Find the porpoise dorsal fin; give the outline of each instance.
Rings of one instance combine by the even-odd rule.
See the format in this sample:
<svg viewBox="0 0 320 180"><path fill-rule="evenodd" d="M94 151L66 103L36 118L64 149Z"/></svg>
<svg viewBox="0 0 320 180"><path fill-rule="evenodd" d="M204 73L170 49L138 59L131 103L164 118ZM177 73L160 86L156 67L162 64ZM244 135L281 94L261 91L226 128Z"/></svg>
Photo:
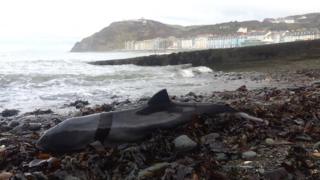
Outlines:
<svg viewBox="0 0 320 180"><path fill-rule="evenodd" d="M161 90L154 95L153 96L148 102L149 107L150 106L154 106L163 105L171 103L169 96L166 89L162 89L164 90Z"/></svg>

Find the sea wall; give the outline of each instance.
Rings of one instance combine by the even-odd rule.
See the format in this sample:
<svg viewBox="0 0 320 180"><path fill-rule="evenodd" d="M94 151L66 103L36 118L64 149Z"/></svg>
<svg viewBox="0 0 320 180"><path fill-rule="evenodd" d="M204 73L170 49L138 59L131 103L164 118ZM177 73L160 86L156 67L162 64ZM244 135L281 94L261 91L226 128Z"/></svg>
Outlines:
<svg viewBox="0 0 320 180"><path fill-rule="evenodd" d="M133 64L143 66L163 66L168 65L191 64L194 66L207 66L217 70L231 69L235 68L253 66L263 66L267 64L275 64L272 62L281 63L286 63L292 61L320 58L320 40L314 40L312 41L304 41L258 46L224 49L214 49L198 51L184 52L174 53L166 55L154 55L127 59L115 60L111 60L91 62L90 64L99 65L114 65Z"/></svg>

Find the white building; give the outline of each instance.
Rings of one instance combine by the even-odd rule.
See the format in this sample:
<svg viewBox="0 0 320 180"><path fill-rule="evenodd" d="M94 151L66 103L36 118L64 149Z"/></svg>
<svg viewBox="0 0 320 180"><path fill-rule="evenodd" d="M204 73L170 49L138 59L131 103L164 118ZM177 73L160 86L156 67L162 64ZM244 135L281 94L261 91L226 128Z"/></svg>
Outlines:
<svg viewBox="0 0 320 180"><path fill-rule="evenodd" d="M287 31L270 31L265 35L264 40L261 40L264 42L268 44L277 43L283 42L283 38L285 35Z"/></svg>
<svg viewBox="0 0 320 180"><path fill-rule="evenodd" d="M315 31L299 31L291 32L287 32L283 38L283 42L287 42L300 41L304 41L318 39L320 37L319 32L318 30L313 30Z"/></svg>
<svg viewBox="0 0 320 180"><path fill-rule="evenodd" d="M194 44L193 48L196 49L206 49L208 45L208 36L200 36L194 39Z"/></svg>
<svg viewBox="0 0 320 180"><path fill-rule="evenodd" d="M184 49L192 49L194 45L194 39L190 39L192 38L188 39L182 39L181 42L181 48Z"/></svg>
<svg viewBox="0 0 320 180"><path fill-rule="evenodd" d="M181 39L179 39L175 37L169 37L168 40L168 45L167 49L176 50L181 49L182 47L181 43Z"/></svg>
<svg viewBox="0 0 320 180"><path fill-rule="evenodd" d="M134 50L135 48L135 41L125 41L125 50Z"/></svg>
<svg viewBox="0 0 320 180"><path fill-rule="evenodd" d="M295 23L295 20L293 19L286 19L285 18L284 23L291 24Z"/></svg>
<svg viewBox="0 0 320 180"><path fill-rule="evenodd" d="M247 39L250 40L255 40L264 41L266 37L267 37L270 32L268 31L252 31L254 32L249 32L247 35Z"/></svg>
<svg viewBox="0 0 320 180"><path fill-rule="evenodd" d="M241 27L237 30L237 34L238 33L246 34L248 32L248 28L246 27Z"/></svg>

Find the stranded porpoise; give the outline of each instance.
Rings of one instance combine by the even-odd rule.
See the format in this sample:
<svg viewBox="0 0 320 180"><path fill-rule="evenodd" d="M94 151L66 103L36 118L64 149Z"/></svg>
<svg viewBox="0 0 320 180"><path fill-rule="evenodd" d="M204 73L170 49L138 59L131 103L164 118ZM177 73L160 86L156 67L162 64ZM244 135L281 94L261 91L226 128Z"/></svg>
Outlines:
<svg viewBox="0 0 320 180"><path fill-rule="evenodd" d="M147 104L139 108L121 111L100 113L81 117L76 117L68 119L51 128L44 133L37 143L37 147L41 150L55 152L69 152L83 149L93 142L98 141L105 145L115 143L132 142L140 140L144 138L152 132L158 129L164 129L173 128L186 123L191 120L193 116L204 114L214 115L221 113L238 113L246 118L261 122L263 122L263 120L241 113L226 105L222 105L207 103L179 103L171 101L166 90L164 89L155 94L148 102Z"/></svg>

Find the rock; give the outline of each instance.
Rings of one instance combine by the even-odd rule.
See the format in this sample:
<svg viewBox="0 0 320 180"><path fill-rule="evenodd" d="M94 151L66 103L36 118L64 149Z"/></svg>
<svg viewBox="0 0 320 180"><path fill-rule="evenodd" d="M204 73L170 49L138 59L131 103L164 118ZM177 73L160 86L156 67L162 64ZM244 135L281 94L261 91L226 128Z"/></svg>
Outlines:
<svg viewBox="0 0 320 180"><path fill-rule="evenodd" d="M277 170L268 171L263 174L264 179L269 180L280 180L287 179L289 177L289 173L287 172L285 168L281 167L283 168L275 169Z"/></svg>
<svg viewBox="0 0 320 180"><path fill-rule="evenodd" d="M175 146L175 149L178 151L188 151L194 149L197 145L197 143L192 140L186 135L182 135L178 137L173 141L173 142Z"/></svg>
<svg viewBox="0 0 320 180"><path fill-rule="evenodd" d="M95 108L97 110L95 111L102 112L108 112L113 110L114 109L112 105L108 104L104 104Z"/></svg>
<svg viewBox="0 0 320 180"><path fill-rule="evenodd" d="M320 141L316 143L313 145L313 150L318 150L319 152L320 148Z"/></svg>
<svg viewBox="0 0 320 180"><path fill-rule="evenodd" d="M32 131L37 131L41 129L41 125L43 124L39 123L29 123L28 129Z"/></svg>
<svg viewBox="0 0 320 180"><path fill-rule="evenodd" d="M210 142L215 141L217 141L215 140L221 136L217 133L211 133L202 137L201 138L201 142L204 144L210 144Z"/></svg>
<svg viewBox="0 0 320 180"><path fill-rule="evenodd" d="M90 102L81 100L77 100L74 102L69 104L69 106L73 106L77 108L75 109L79 109L84 107L90 104L88 103Z"/></svg>
<svg viewBox="0 0 320 180"><path fill-rule="evenodd" d="M270 145L274 145L275 143L275 141L271 138L266 138L265 141L266 144Z"/></svg>
<svg viewBox="0 0 320 180"><path fill-rule="evenodd" d="M5 125L1 125L0 128L0 132L6 132L12 130L12 127Z"/></svg>
<svg viewBox="0 0 320 180"><path fill-rule="evenodd" d="M71 175L67 175L65 178L65 180L82 180L79 178Z"/></svg>
<svg viewBox="0 0 320 180"><path fill-rule="evenodd" d="M154 176L156 174L168 167L170 164L171 163L164 162L163 163L159 163L155 164L152 166L140 171L138 174L138 179L150 178Z"/></svg>
<svg viewBox="0 0 320 180"><path fill-rule="evenodd" d="M1 145L3 146L0 146L0 164L2 164L6 159L6 154L7 152L5 146Z"/></svg>
<svg viewBox="0 0 320 180"><path fill-rule="evenodd" d="M17 115L19 112L19 110L13 109L5 109L5 110L1 112L3 113L1 113L3 117L9 117Z"/></svg>
<svg viewBox="0 0 320 180"><path fill-rule="evenodd" d="M37 180L46 180L49 178L41 172L34 172L32 173Z"/></svg>
<svg viewBox="0 0 320 180"><path fill-rule="evenodd" d="M296 140L307 141L312 141L312 139L309 135L305 134L301 134L303 135L299 135L295 137Z"/></svg>
<svg viewBox="0 0 320 180"><path fill-rule="evenodd" d="M190 178L195 170L193 169L195 168L189 165L185 165L181 163L173 162L172 162L169 167L166 168L164 175L162 178L163 179L190 179ZM173 172L175 173L172 173Z"/></svg>
<svg viewBox="0 0 320 180"><path fill-rule="evenodd" d="M190 92L187 94L185 95L188 96L197 97L197 96L194 92Z"/></svg>
<svg viewBox="0 0 320 180"><path fill-rule="evenodd" d="M228 160L229 159L227 155L224 153L217 153L215 156L216 160L221 161Z"/></svg>
<svg viewBox="0 0 320 180"><path fill-rule="evenodd" d="M0 138L0 144L7 144L10 140L7 138ZM0 148L1 150L1 145Z"/></svg>
<svg viewBox="0 0 320 180"><path fill-rule="evenodd" d="M242 158L245 159L252 159L256 157L257 155L257 153L253 151L247 151L242 153Z"/></svg>
<svg viewBox="0 0 320 180"><path fill-rule="evenodd" d="M217 133L213 133L209 134L205 136L201 137L201 143L207 147L213 152L219 153L222 152L227 152L228 150L225 145L221 140L219 140L220 135Z"/></svg>
<svg viewBox="0 0 320 180"><path fill-rule="evenodd" d="M26 115L40 115L51 114L54 112L50 109L44 110L38 109L32 112L26 113Z"/></svg>
<svg viewBox="0 0 320 180"><path fill-rule="evenodd" d="M107 151L106 150L103 144L99 141L96 141L90 144L90 146L94 148L98 153L102 153Z"/></svg>
<svg viewBox="0 0 320 180"><path fill-rule="evenodd" d="M315 81L311 83L312 85L312 86L316 87L320 87L320 81Z"/></svg>
<svg viewBox="0 0 320 180"><path fill-rule="evenodd" d="M265 173L265 169L261 168L259 168L258 171L260 174L264 174Z"/></svg>
<svg viewBox="0 0 320 180"><path fill-rule="evenodd" d="M312 153L312 156L316 158L320 158L320 153L318 152L314 152L316 153Z"/></svg>
<svg viewBox="0 0 320 180"><path fill-rule="evenodd" d="M301 125L301 126L305 124L304 120L299 118L297 119L294 120L294 121L297 125Z"/></svg>
<svg viewBox="0 0 320 180"><path fill-rule="evenodd" d="M28 172L26 173L24 173L24 177L29 180L30 179L35 179L35 177L33 176L34 175Z"/></svg>
<svg viewBox="0 0 320 180"><path fill-rule="evenodd" d="M236 90L242 92L247 92L248 90L246 86L244 85L240 87Z"/></svg>
<svg viewBox="0 0 320 180"><path fill-rule="evenodd" d="M50 168L56 168L60 166L60 162L57 158L53 157L51 157L47 159L35 159L33 160L28 164L29 168L47 167Z"/></svg>
<svg viewBox="0 0 320 180"><path fill-rule="evenodd" d="M9 123L9 127L13 128L19 125L19 122L17 121L12 121Z"/></svg>
<svg viewBox="0 0 320 180"><path fill-rule="evenodd" d="M1 172L0 175L0 180L8 180L14 175L12 173L8 172Z"/></svg>
<svg viewBox="0 0 320 180"><path fill-rule="evenodd" d="M20 123L20 124L11 130L10 132L14 134L21 135L29 134L28 129L29 131L29 124L27 123Z"/></svg>
<svg viewBox="0 0 320 180"><path fill-rule="evenodd" d="M34 159L36 160L32 160L29 164L28 166L31 168L35 167L44 166L47 164L47 160L39 159Z"/></svg>

